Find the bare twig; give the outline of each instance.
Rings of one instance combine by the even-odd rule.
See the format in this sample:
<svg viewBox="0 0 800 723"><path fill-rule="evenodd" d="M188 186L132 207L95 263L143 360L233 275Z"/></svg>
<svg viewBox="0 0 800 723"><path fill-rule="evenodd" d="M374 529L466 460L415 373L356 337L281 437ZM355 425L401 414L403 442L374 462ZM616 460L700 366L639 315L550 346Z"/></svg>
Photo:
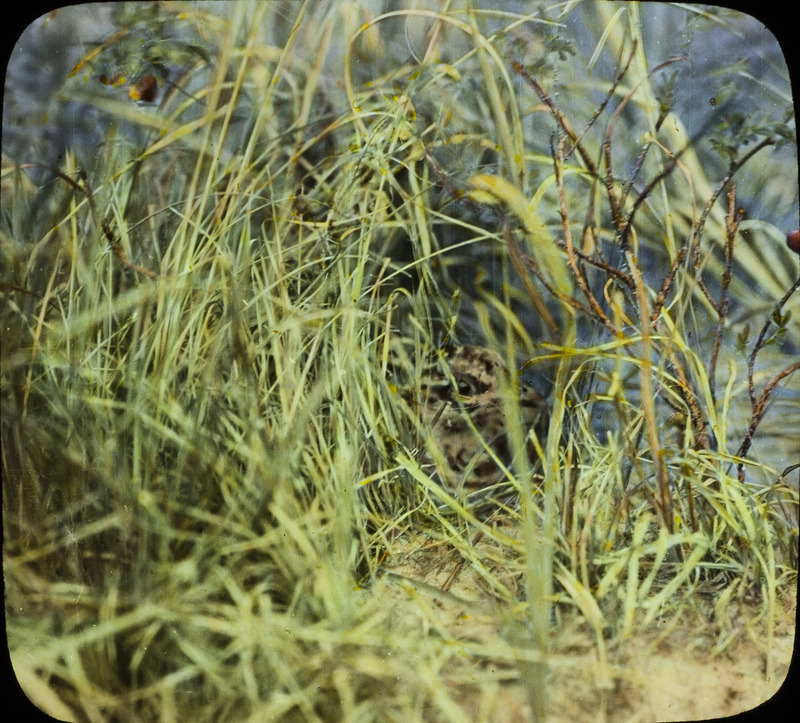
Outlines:
<svg viewBox="0 0 800 723"><path fill-rule="evenodd" d="M577 147L577 144L595 123L604 110L616 91L626 74L635 55L636 44L635 41L633 47L625 64L613 81L604 98L594 112L586 125L573 144L573 148ZM571 152L564 155L565 159L571 154Z"/></svg>
<svg viewBox="0 0 800 723"><path fill-rule="evenodd" d="M624 225L625 231L621 240L621 246L627 249L627 240L628 230L631 228L634 216L643 203L650 195L655 187L674 170L678 162L680 155L688 149L689 144L672 158L667 166L649 182L637 197L633 203L630 211Z"/></svg>
<svg viewBox="0 0 800 723"><path fill-rule="evenodd" d="M650 449L650 455L654 466L656 483L656 494L654 500L654 506L662 522L669 532L673 532L672 498L669 478L660 439L655 409L655 399L651 380L652 358L652 341L648 322L650 315L648 310L647 293L641 274L629 251L626 255L634 276L641 328L640 385L642 406Z"/></svg>
<svg viewBox="0 0 800 723"><path fill-rule="evenodd" d="M614 186L612 154L612 137L615 124L624 109L637 92L640 84L637 84L623 99L612 114L607 127L602 147L606 170L604 181L615 227L623 241L626 237L627 220L622 216L622 200L618 198ZM625 67L627 69L635 54L636 44L634 44ZM622 251L627 250L623 245Z"/></svg>
<svg viewBox="0 0 800 723"><path fill-rule="evenodd" d="M699 252L700 239L707 219L717 199L737 171L751 158L758 152L769 145L774 145L775 140L771 138L764 138L741 158L736 160L731 163L728 171L718 184L707 201L695 226L690 241L693 263L696 269L700 267ZM709 302L715 310L719 312L718 306L698 274L697 283Z"/></svg>
<svg viewBox="0 0 800 723"><path fill-rule="evenodd" d="M42 298L41 294L8 282L4 281L0 281L0 289L12 292L22 293L22 294L38 298Z"/></svg>
<svg viewBox="0 0 800 723"><path fill-rule="evenodd" d="M441 168L426 147L424 153L427 161L437 178L454 202L459 202L464 204L477 211L484 212L487 208L477 201L464 191L455 185L445 171Z"/></svg>
<svg viewBox="0 0 800 723"><path fill-rule="evenodd" d="M755 432L765 412L770 395L779 382L800 368L800 362L794 363L772 378L765 386L760 397L756 398L754 375L755 361L758 354L765 344L767 332L772 324L772 320L770 316L762 327L748 359L748 389L752 411L751 420L745 437L739 449L737 456L744 460L751 446ZM779 313L788 300L800 286L800 278L799 276L781 299L777 302L775 311ZM743 461L740 461L737 467L739 480L743 482L745 475Z"/></svg>
<svg viewBox="0 0 800 723"><path fill-rule="evenodd" d="M737 454L741 461L737 464L738 477L739 481L744 482L745 477L743 461L751 447L755 432L763 417L771 394L781 381L798 370L800 367L800 362L795 362L773 377L766 385L760 397L754 406L750 424L746 435Z"/></svg>
<svg viewBox="0 0 800 723"><path fill-rule="evenodd" d="M540 292L534 285L527 270L523 261L521 253L510 231L507 221L503 227L503 237L507 246L512 264L517 272L527 292L530 299L543 321L546 325L552 337L556 335L558 328Z"/></svg>
<svg viewBox="0 0 800 723"><path fill-rule="evenodd" d="M682 398L688 407L690 416L692 420L692 427L697 440L697 446L703 449L709 449L710 445L708 434L704 417L697 399L697 395L690 382L685 369L672 355L670 355L674 368Z"/></svg>
<svg viewBox="0 0 800 723"><path fill-rule="evenodd" d="M594 294L589 287L588 280L576 260L573 243L571 229L563 184L562 164L565 138L562 137L558 145L558 149L553 155L559 205L559 212L561 217L568 263L576 280L588 302L594 316L602 322L611 332L615 337L621 332L603 310Z"/></svg>
<svg viewBox="0 0 800 723"><path fill-rule="evenodd" d="M639 83L634 87L617 108L610 119L604 144L604 152L607 148L607 161L610 172L610 166L611 135L616 121L624 108L643 84ZM620 204L623 204L629 192L649 150L652 145L651 139L644 146L637 157L625 186L620 196ZM648 78L673 63L686 60L686 57L673 57L659 64L648 73ZM636 47L635 44L625 69L626 70L633 57ZM632 213L626 221L626 226L632 222ZM665 176L659 173L659 180ZM673 170L670 168L667 173Z"/></svg>
<svg viewBox="0 0 800 723"><path fill-rule="evenodd" d="M733 248L739 225L736 209L736 185L731 185L728 194L729 209L726 219L725 264L720 285L720 298L718 306L718 317L709 365L709 380L712 399L715 399L715 374L718 355L729 304L728 291L732 275Z"/></svg>
<svg viewBox="0 0 800 723"><path fill-rule="evenodd" d="M612 136L616 122L629 102L633 99L643 83L640 82L632 88L612 114L607 127L603 145L603 152L606 166L605 183L610 204L615 227L620 235L621 248L623 252L627 251L627 230L632 220L632 213L625 219L622 214L622 208L628 192L649 148L649 143L645 146L635 164L631 175L621 194L618 198L614 186L612 155ZM649 75L676 61L678 59L670 59L653 69ZM627 71L636 50L635 42L623 73Z"/></svg>
<svg viewBox="0 0 800 723"><path fill-rule="evenodd" d="M620 200L622 204L625 201L632 188L636 178L653 143L652 139L646 142L637 156L628 179L621 193ZM629 217L627 221L628 225L633 220Z"/></svg>
<svg viewBox="0 0 800 723"><path fill-rule="evenodd" d="M157 275L145 268L131 262L126 256L119 242L115 237L108 223L101 219L96 206L92 190L85 170L81 169L78 173L84 186L82 186L62 172L55 170L55 174L74 188L85 194L93 215L102 228L103 233L115 255L121 264L131 270L153 279L157 278Z"/></svg>
<svg viewBox="0 0 800 723"><path fill-rule="evenodd" d="M651 315L651 325L655 325L657 322L676 274L678 269L686 256L687 250L684 245L678 252L671 266L671 269L665 277L653 308Z"/></svg>
<svg viewBox="0 0 800 723"><path fill-rule="evenodd" d="M573 253L583 262L596 267L604 272L608 275L620 281L628 288L633 291L635 288L632 277L624 271L599 258L590 255L573 246ZM558 247L566 250L566 242L556 239L555 243Z"/></svg>
<svg viewBox="0 0 800 723"><path fill-rule="evenodd" d="M520 257L523 262L537 278L547 290L552 297L591 317L591 310L571 296L560 291L550 284L545 276L538 267L533 258L528 254L520 251Z"/></svg>
<svg viewBox="0 0 800 723"><path fill-rule="evenodd" d="M518 61L512 61L512 67L529 85L540 99L548 108L556 121L566 135L570 138L589 172L594 177L600 177L595 163L580 141L580 136L574 131L566 117L551 98L541 86L525 69Z"/></svg>
<svg viewBox="0 0 800 723"><path fill-rule="evenodd" d="M757 402L756 399L754 385L754 369L756 356L761 350L765 344L766 335L773 322L771 318L768 318L762 327L750 355L748 359L748 387L752 410L755 412ZM800 276L798 278L780 300L776 303L776 311L780 311L792 295L800 286Z"/></svg>

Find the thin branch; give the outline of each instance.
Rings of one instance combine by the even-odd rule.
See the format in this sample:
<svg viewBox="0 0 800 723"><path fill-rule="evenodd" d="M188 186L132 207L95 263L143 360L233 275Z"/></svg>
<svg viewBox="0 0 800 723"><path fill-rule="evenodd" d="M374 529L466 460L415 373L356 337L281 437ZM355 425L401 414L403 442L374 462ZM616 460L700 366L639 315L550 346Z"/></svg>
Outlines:
<svg viewBox="0 0 800 723"><path fill-rule="evenodd" d="M627 249L627 240L628 230L632 227L633 219L640 207L650 195L655 187L665 178L672 173L678 162L679 157L690 147L688 143L683 149L673 156L669 164L649 182L635 200L632 206L625 223L625 231L621 240L621 246Z"/></svg>
<svg viewBox="0 0 800 723"><path fill-rule="evenodd" d="M752 410L755 412L756 405L756 401L754 385L754 369L756 357L765 344L766 335L770 327L773 323L770 316L763 325L752 351L748 359L748 386ZM776 311L780 311L789 299L800 286L800 276L793 284L780 300L776 303Z"/></svg>
<svg viewBox="0 0 800 723"><path fill-rule="evenodd" d="M0 281L0 289L12 292L22 293L22 294L38 298L42 298L42 295L38 293L12 283L4 281Z"/></svg>
<svg viewBox="0 0 800 723"><path fill-rule="evenodd" d="M676 274L678 269L685 258L687 253L687 249L684 245L679 250L671 266L671 269L665 277L653 308L651 315L651 325L655 325L657 322Z"/></svg>
<svg viewBox="0 0 800 723"><path fill-rule="evenodd" d="M573 247L573 253L583 262L593 266L603 271L608 275L620 281L631 290L635 289L634 281L630 275L624 271L614 266L602 259L590 255L582 251L576 247ZM566 250L567 247L564 241L557 239L555 242L558 247Z"/></svg>
<svg viewBox="0 0 800 723"><path fill-rule="evenodd" d="M604 110L616 91L626 74L635 55L636 43L634 42L633 47L625 64L613 81L606 95L592 115L588 122L573 144L577 148L577 143L582 139L595 123ZM571 155L571 152L565 155L565 159Z"/></svg>
<svg viewBox="0 0 800 723"><path fill-rule="evenodd" d="M596 165L580 141L580 136L574 131L566 117L551 98L541 86L527 71L519 62L512 60L511 66L529 85L540 99L548 108L558 124L566 135L570 138L589 172L594 177L600 177Z"/></svg>
<svg viewBox="0 0 800 723"><path fill-rule="evenodd" d="M723 328L726 320L729 303L728 291L732 276L732 264L734 243L739 226L736 210L736 185L731 185L728 194L728 213L726 219L725 264L720 284L720 296L718 312L718 316L709 365L709 377L711 396L715 399L715 377L717 360L722 338Z"/></svg>
<svg viewBox="0 0 800 723"><path fill-rule="evenodd" d="M742 158L732 162L727 172L720 181L705 204L697 223L693 231L691 242L693 257L699 253L699 241L707 219L717 199L727 185L738 170L751 158L762 149L775 143L775 140L771 138L765 138L757 144L747 153Z"/></svg>
<svg viewBox="0 0 800 723"><path fill-rule="evenodd" d="M567 260L575 278L590 306L595 317L599 319L611 332L615 337L621 332L603 310L594 294L589 287L588 280L576 260L573 243L572 235L563 183L562 163L565 138L562 137L557 150L553 155L555 173L560 216L565 237L565 243L567 254Z"/></svg>
<svg viewBox="0 0 800 723"><path fill-rule="evenodd" d="M591 310L572 297L559 291L549 283L531 256L525 252L520 252L520 257L523 262L537 278L547 290L552 297L589 316L593 316Z"/></svg>
<svg viewBox="0 0 800 723"><path fill-rule="evenodd" d="M698 400L697 395L692 387L683 365L679 364L672 354L670 354L673 365L682 397L688 408L692 422L693 431L701 448L706 449L711 448L705 421Z"/></svg>
<svg viewBox="0 0 800 723"><path fill-rule="evenodd" d="M629 177L620 195L620 202L624 204L625 201L629 194L637 176L643 165L646 156L653 144L652 138L646 142L635 160ZM627 220L627 225L633 220L629 217Z"/></svg>
<svg viewBox="0 0 800 723"><path fill-rule="evenodd" d="M635 280L641 330L641 350L639 370L642 409L650 448L650 455L654 466L656 485L656 492L653 502L655 509L664 525L671 534L674 530L674 525L670 481L660 437L655 408L655 397L651 378L652 368L652 340L648 320L650 316L648 309L647 292L641 273L628 251L626 255Z"/></svg>
<svg viewBox="0 0 800 723"><path fill-rule="evenodd" d="M739 462L737 467L738 475L738 479L743 483L745 478L744 469L744 459L749 451L757 428L761 421L766 410L769 399L771 394L780 382L800 368L800 361L792 364L776 375L767 383L760 397L754 406L752 418L746 435L736 456L743 460Z"/></svg>
<svg viewBox="0 0 800 723"><path fill-rule="evenodd" d="M60 178L75 188L83 192L86 196L93 215L99 223L106 238L113 252L121 264L133 271L154 279L158 278L156 274L145 268L131 262L126 256L119 242L115 237L108 223L101 219L96 206L92 190L85 170L81 169L79 173L83 186L59 171L54 171Z"/></svg>
<svg viewBox="0 0 800 723"><path fill-rule="evenodd" d="M617 197L614 187L612 153L612 135L617 120L626 106L638 91L641 84L637 84L629 91L612 114L607 127L602 147L606 170L604 180L611 209L614 224L624 243L626 238L627 220L623 217L621 207L622 200ZM636 47L635 42L625 68L631 63ZM622 251L628 251L623 242Z"/></svg>
<svg viewBox="0 0 800 723"><path fill-rule="evenodd" d="M639 90L643 82L640 82L632 88L612 114L607 127L602 147L606 166L605 182L615 226L620 235L622 252L627 251L627 230L632 218L632 214L627 218L623 218L622 211L624 200L643 161L650 144L646 145L636 162L632 173L621 194L618 198L614 189L614 182L612 166L612 137L615 125L625 108ZM648 77L654 73L679 59L674 58L661 63L649 73ZM624 70L630 65L636 49L635 42Z"/></svg>
<svg viewBox="0 0 800 723"><path fill-rule="evenodd" d="M552 339L556 336L558 328L539 290L535 287L523 262L522 255L510 231L507 220L503 226L503 234L512 264L520 278L526 290L531 301L550 332Z"/></svg>

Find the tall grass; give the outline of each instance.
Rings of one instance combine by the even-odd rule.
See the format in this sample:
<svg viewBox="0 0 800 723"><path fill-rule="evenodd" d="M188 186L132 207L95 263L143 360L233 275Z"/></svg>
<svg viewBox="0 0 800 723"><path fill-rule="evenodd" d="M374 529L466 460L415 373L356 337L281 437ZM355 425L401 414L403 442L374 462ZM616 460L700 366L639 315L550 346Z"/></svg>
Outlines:
<svg viewBox="0 0 800 723"><path fill-rule="evenodd" d="M784 471L799 450L780 422L798 414L797 327L789 322L797 264L767 219L742 219L734 184L743 173L761 179L770 172L749 161L778 141L792 142L792 125L776 121L731 130L722 166L705 138L691 139L662 96L670 64L652 68L638 6L591 5L597 41L589 58L571 54L572 7L552 17L448 6L440 11L411 7L379 15L365 5L236 3L224 15L166 4L145 21L122 17L124 31L78 67L64 90L110 110L110 125L96 165L85 169L70 155L46 192L31 184L22 165L3 157L3 407L4 549L11 652L18 674L35 703L81 720L490 720L504 706L503 689L520 681L530 715L541 720L561 704L552 671L580 669L584 660L560 648L555 628L573 616L587 625L596 666L591 688L600 712L610 706L615 677L614 649L629 638L698 621L715 655L735 646L746 630L762 632L767 676L775 674L771 640L783 597L796 585L797 491ZM438 486L419 462L422 429L392 376L399 346L412 368L450 339L490 345L550 387L551 419L547 437L535 440L543 463L531 469L519 413L508 419L515 460L505 482L520 501L480 511ZM157 28L166 35L152 70L160 82L157 107L149 111L126 98L128 85L86 91L97 74L129 57L125 44ZM568 63L578 64L569 98L557 86ZM181 45L168 34L177 27L195 39ZM400 30L413 52L398 54Z"/></svg>

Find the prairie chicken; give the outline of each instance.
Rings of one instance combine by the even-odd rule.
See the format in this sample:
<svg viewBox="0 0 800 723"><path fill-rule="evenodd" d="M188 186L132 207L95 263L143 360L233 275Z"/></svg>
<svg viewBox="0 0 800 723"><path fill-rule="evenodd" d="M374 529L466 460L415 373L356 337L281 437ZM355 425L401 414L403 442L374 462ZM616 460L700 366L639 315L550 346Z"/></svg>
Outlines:
<svg viewBox="0 0 800 723"><path fill-rule="evenodd" d="M514 461L508 433L509 424L521 424L525 435L533 428L541 440L547 426L548 412L544 398L528 384L511 376L499 354L493 350L474 346L460 346L451 355L442 355L421 369L414 384L406 388L403 395L418 418L426 439L419 441L419 457L424 469L454 494L482 497L483 493L506 478L504 470ZM517 388L519 392L517 408L521 418L516 421L509 418L516 406L508 403L508 397ZM529 461L536 461L533 446L529 441L526 446Z"/></svg>

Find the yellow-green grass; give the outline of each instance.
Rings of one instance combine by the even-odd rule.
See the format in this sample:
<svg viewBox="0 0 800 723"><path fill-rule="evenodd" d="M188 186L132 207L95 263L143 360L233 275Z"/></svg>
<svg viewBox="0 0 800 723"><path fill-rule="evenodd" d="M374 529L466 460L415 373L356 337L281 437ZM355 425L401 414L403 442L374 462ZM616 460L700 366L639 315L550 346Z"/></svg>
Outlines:
<svg viewBox="0 0 800 723"><path fill-rule="evenodd" d="M649 66L638 6L592 5L597 42L573 79L574 98L555 91L556 52L534 67L537 38L564 32L567 15L525 15L454 5L377 14L369 4L235 4L223 18L166 4L172 22L197 23L208 49L185 64L152 113L120 101L96 167L85 169L70 155L46 194L33 186L20 166L3 158L2 321L4 560L9 641L17 673L36 703L82 720L494 720L508 686L520 688L520 709L541 720L562 705L561 673L586 664L558 634L566 625L579 625L594 667L589 691L602 713L624 675L615 654L629 641L700 633L709 655L722 655L747 636L760 640L766 678L777 676L772 636L796 585L797 489L784 474L799 452L786 424L800 409L794 356L800 340L788 317L798 265L767 218L741 220L723 168L710 171L710 149L692 145L675 114L659 125L658 71ZM551 419L547 437L533 441L543 461L532 469L518 413L507 420L515 459L505 481L520 501L486 512L447 494L418 460L423 431L392 377L392 349L401 337L417 362L451 339L494 346L516 369L548 381ZM760 131L743 143L727 168L739 175L768 173L747 158L769 136ZM390 40L405 23L417 52L401 63ZM100 72L102 52L79 68L74 84ZM622 192L638 152L649 143L637 181ZM126 127L150 128L144 148L131 146ZM749 391L766 411L758 420Z"/></svg>

